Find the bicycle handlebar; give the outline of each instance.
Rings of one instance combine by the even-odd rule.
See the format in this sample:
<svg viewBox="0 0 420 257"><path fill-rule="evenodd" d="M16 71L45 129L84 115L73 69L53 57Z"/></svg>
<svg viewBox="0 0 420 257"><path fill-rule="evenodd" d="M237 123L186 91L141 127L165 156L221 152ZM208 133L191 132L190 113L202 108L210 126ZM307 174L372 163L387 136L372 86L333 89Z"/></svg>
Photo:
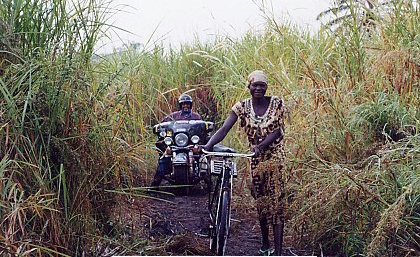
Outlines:
<svg viewBox="0 0 420 257"><path fill-rule="evenodd" d="M226 152L215 152L207 151L203 149L202 148L202 152L207 156L211 156L226 157L241 157L250 158L254 156L256 154L254 153L244 153Z"/></svg>

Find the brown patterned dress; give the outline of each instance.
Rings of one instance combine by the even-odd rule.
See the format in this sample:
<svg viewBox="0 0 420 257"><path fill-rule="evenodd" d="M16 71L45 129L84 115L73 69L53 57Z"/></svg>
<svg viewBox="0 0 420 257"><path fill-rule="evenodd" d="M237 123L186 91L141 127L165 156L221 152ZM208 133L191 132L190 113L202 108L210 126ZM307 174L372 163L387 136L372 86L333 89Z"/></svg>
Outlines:
<svg viewBox="0 0 420 257"><path fill-rule="evenodd" d="M252 187L251 189L252 195L256 200L258 213L260 218L265 218L274 224L278 224L284 221L283 212L283 188L282 171L284 166L285 154L282 138L278 138L256 158L252 158L251 162L252 178ZM249 145L251 149L263 141L270 133L279 128L284 134L284 119L285 109L283 105L283 101L276 96L272 96L266 112L263 116L259 116L255 115L251 98L246 99L238 102L232 107L232 111L238 116L240 122L240 126L246 134L249 141Z"/></svg>

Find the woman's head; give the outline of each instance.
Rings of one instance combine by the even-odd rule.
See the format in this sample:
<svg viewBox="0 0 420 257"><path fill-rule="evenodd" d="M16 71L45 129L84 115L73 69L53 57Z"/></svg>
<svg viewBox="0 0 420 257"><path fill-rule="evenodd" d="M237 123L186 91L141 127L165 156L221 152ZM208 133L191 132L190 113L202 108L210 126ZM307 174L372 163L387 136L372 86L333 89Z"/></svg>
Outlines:
<svg viewBox="0 0 420 257"><path fill-rule="evenodd" d="M252 96L255 98L259 98L264 97L267 90L268 80L267 76L264 72L259 70L254 70L248 77L248 87Z"/></svg>
<svg viewBox="0 0 420 257"><path fill-rule="evenodd" d="M264 84L268 85L268 78L266 74L262 71L260 70L256 70L249 74L248 79L248 86L249 86L254 83L266 83Z"/></svg>

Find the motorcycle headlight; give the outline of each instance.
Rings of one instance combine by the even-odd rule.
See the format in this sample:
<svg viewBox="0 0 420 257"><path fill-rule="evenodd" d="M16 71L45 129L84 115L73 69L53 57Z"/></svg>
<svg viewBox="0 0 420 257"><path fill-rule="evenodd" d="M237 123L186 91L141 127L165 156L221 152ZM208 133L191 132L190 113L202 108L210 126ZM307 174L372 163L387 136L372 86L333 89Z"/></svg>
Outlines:
<svg viewBox="0 0 420 257"><path fill-rule="evenodd" d="M182 147L187 146L188 142L188 137L187 135L183 133L180 133L175 136L175 141L176 145L180 146Z"/></svg>
<svg viewBox="0 0 420 257"><path fill-rule="evenodd" d="M161 131L159 134L159 136L163 138L164 136L165 138L167 134L166 131Z"/></svg>
<svg viewBox="0 0 420 257"><path fill-rule="evenodd" d="M164 143L168 146L172 144L172 140L171 137L167 137L164 139Z"/></svg>
<svg viewBox="0 0 420 257"><path fill-rule="evenodd" d="M197 144L198 143L200 138L196 135L194 135L194 137L193 135L191 139L192 143Z"/></svg>

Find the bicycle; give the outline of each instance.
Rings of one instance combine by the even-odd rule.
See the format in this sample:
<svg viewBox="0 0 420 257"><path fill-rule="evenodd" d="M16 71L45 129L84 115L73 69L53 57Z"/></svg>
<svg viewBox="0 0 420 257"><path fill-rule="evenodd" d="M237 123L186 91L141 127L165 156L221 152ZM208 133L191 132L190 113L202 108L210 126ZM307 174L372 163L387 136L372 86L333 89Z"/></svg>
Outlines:
<svg viewBox="0 0 420 257"><path fill-rule="evenodd" d="M214 147L214 149L219 148L213 152L203 150L204 155L210 159L210 173L209 194L208 206L210 217L210 249L218 255L224 255L229 234L231 218L231 204L233 183L233 179L237 176L236 163L235 158L251 158L255 153L250 153L246 154L242 153L237 153L231 148L221 146Z"/></svg>

